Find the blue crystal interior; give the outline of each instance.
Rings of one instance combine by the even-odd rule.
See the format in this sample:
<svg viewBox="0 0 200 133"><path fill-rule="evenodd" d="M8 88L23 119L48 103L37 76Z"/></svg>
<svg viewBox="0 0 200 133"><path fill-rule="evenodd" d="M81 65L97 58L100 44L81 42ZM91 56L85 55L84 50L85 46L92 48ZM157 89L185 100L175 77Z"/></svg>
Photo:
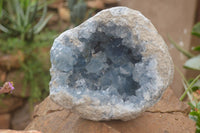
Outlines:
<svg viewBox="0 0 200 133"><path fill-rule="evenodd" d="M165 53L168 58L168 53L165 48L164 43L149 20L144 17L140 12L130 10L123 7L118 7L104 11L103 11L76 27L65 31L56 38L50 51L51 65L50 73L51 75L51 80L49 84L51 99L60 105L77 113L84 118L94 120L105 120L118 119L127 120L127 117L134 118L149 107L155 104L161 96L168 83L166 74L171 75L172 71L167 68L167 65L172 65L169 59L161 58Z"/></svg>
<svg viewBox="0 0 200 133"><path fill-rule="evenodd" d="M84 27L90 28L88 27L95 28L92 33L84 29L76 34L74 34L74 40L67 35L77 32L71 29L61 36L62 41L59 39L55 40L51 50L51 58L52 66L51 71L56 70L56 73L51 73L52 77L51 82L56 82L59 86L60 90L53 86L51 88L51 93L63 90L79 99L81 99L83 95L89 96L94 99L99 100L101 104L109 104L124 103L129 102L126 105L137 107L144 105L144 92L148 92L153 93L157 86L156 84L157 80L156 61L154 57L143 57L141 52L145 51L145 42L139 42L137 36L133 36L128 27L116 25L113 23L108 26L103 24L99 24L96 26L89 24ZM74 44L76 40L78 40L79 44Z"/></svg>
<svg viewBox="0 0 200 133"><path fill-rule="evenodd" d="M89 39L79 38L83 44L86 44L84 50L78 54L77 63L73 67L73 74L69 75L68 85L73 88L76 88L78 79L84 79L86 85L88 89L93 90L105 90L111 87L116 88L119 94L128 96L132 95L136 95L136 89L140 88L140 84L133 79L133 74L132 72L134 68L134 64L141 61L142 57L140 53L141 49L139 45L134 48L128 47L127 44L123 44L123 38L117 37L112 36L114 35L106 35L105 32L99 32L97 28L97 31L92 34ZM126 99L125 97L122 99Z"/></svg>

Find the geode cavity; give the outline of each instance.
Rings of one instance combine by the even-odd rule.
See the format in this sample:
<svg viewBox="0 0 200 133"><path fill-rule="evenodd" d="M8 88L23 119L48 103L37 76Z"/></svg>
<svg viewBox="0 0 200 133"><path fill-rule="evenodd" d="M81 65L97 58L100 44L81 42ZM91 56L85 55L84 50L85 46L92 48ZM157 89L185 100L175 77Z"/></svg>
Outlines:
<svg viewBox="0 0 200 133"><path fill-rule="evenodd" d="M107 120L116 119L127 120L135 118L142 112L157 102L171 81L173 76L173 64L165 43L149 20L143 16L140 12L124 7L114 7L116 8L107 9L100 12L77 27L66 31L56 38L51 49L51 60L52 66L50 71L52 78L50 84L50 93L51 99L60 105L77 113L83 118L94 120Z"/></svg>

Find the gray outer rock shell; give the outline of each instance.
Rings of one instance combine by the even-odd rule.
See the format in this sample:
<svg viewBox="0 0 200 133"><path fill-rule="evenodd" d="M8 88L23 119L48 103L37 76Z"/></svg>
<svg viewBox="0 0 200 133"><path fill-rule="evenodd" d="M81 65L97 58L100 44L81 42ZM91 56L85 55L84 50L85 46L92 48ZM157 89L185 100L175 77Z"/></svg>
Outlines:
<svg viewBox="0 0 200 133"><path fill-rule="evenodd" d="M51 49L51 60L52 66L50 70L52 78L50 84L50 98L58 104L79 114L83 118L97 121L102 120L120 119L125 121L136 118L140 114L150 107L154 105L160 98L165 90L172 81L174 69L172 60L168 52L167 46L155 28L152 24L149 19L145 18L139 11L133 10L126 7L116 7L107 9L100 12L77 27L66 31L56 38L53 45ZM139 82L143 88L137 90L136 93L141 96L139 102L133 103L134 99L129 101L123 101L117 96L111 95L110 97L106 92L102 92L106 99L107 94L111 101L101 102L104 101L100 98L98 100L98 94L101 98L103 96L97 92L93 90L85 89L85 93L76 88L70 88L66 82L68 79L69 74L72 74L73 65L75 64L77 60L76 50L82 51L87 44L83 44L80 40L80 38L90 39L92 33L94 33L97 29L99 23L104 24L104 26L115 25L117 28L109 33L113 36L118 36L122 38L126 38L126 30L125 32L121 29L116 26L124 26L128 28L132 34L131 33L131 37L134 42L134 46L130 43L130 47L135 47L136 45L140 45L146 49L141 50L142 58L143 63L148 59L152 60L153 65L149 64L148 69L145 73L151 75L149 76L154 76L155 81L148 84L147 81L142 81L142 77L133 78ZM139 71L133 72L135 75L139 75L140 68L143 67L145 68L145 64L137 63L135 65ZM114 99L114 104L110 103Z"/></svg>

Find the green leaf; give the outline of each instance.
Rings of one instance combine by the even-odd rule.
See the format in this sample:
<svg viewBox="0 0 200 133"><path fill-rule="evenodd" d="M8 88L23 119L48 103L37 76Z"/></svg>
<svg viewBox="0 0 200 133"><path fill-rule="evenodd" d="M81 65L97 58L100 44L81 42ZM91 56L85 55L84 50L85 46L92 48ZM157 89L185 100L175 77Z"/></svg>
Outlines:
<svg viewBox="0 0 200 133"><path fill-rule="evenodd" d="M196 86L194 86L191 88L193 92L198 90L200 88Z"/></svg>
<svg viewBox="0 0 200 133"><path fill-rule="evenodd" d="M200 133L200 130L198 129L197 128L195 133Z"/></svg>
<svg viewBox="0 0 200 133"><path fill-rule="evenodd" d="M29 22L30 17L31 5L27 5L24 19L24 25L27 26ZM24 3L27 4L29 3ZM27 2L29 2L28 0Z"/></svg>
<svg viewBox="0 0 200 133"><path fill-rule="evenodd" d="M7 28L0 24L0 30L6 33L9 33L9 30Z"/></svg>
<svg viewBox="0 0 200 133"><path fill-rule="evenodd" d="M194 121L196 122L198 119L199 118L195 115L189 115L189 118Z"/></svg>
<svg viewBox="0 0 200 133"><path fill-rule="evenodd" d="M3 0L0 0L0 19L2 16L3 4Z"/></svg>
<svg viewBox="0 0 200 133"><path fill-rule="evenodd" d="M15 29L15 26L17 26L17 22L15 18L15 17L12 16L12 13L8 12L7 13L4 9L3 11L4 19L7 19L8 22L9 20L11 24L14 24L10 26L9 27L11 27ZM7 26L8 27L8 24Z"/></svg>
<svg viewBox="0 0 200 133"><path fill-rule="evenodd" d="M184 65L185 68L196 70L200 70L200 55L199 55L197 56L196 56L186 61L186 63Z"/></svg>
<svg viewBox="0 0 200 133"><path fill-rule="evenodd" d="M33 11L31 12L33 12L30 17L29 22L29 23L33 23L35 20L38 9L38 0L36 0L36 2L33 8Z"/></svg>
<svg viewBox="0 0 200 133"><path fill-rule="evenodd" d="M200 123L198 122L196 122L196 131L198 131L198 133L199 133L200 129Z"/></svg>
<svg viewBox="0 0 200 133"><path fill-rule="evenodd" d="M198 102L196 106L197 109L200 110L200 102Z"/></svg>
<svg viewBox="0 0 200 133"><path fill-rule="evenodd" d="M189 116L193 118L190 119L194 118L196 118L192 120L195 120L197 122L200 117L200 114L198 112L194 111L193 111L189 113Z"/></svg>
<svg viewBox="0 0 200 133"><path fill-rule="evenodd" d="M14 7L16 8L14 8L17 15L17 23L18 27L22 27L23 23L22 25L23 22L22 21L22 16L24 15L19 2L18 0L14 0Z"/></svg>
<svg viewBox="0 0 200 133"><path fill-rule="evenodd" d="M77 15L80 20L82 20L86 17L85 16L87 10L87 6L84 0L80 0L77 4L78 8L79 7L77 11Z"/></svg>
<svg viewBox="0 0 200 133"><path fill-rule="evenodd" d="M49 15L45 20L45 17L47 13L47 5L44 5L43 10L42 16L39 21L34 27L34 34L36 34L40 32L44 27L52 16L53 15Z"/></svg>
<svg viewBox="0 0 200 133"><path fill-rule="evenodd" d="M200 51L200 46L195 46L197 47L192 48L192 50L199 51Z"/></svg>
<svg viewBox="0 0 200 133"><path fill-rule="evenodd" d="M199 80L192 86L195 87L200 87L200 80Z"/></svg>
<svg viewBox="0 0 200 133"><path fill-rule="evenodd" d="M68 7L70 10L71 11L72 11L74 7L77 2L77 0L68 0Z"/></svg>
<svg viewBox="0 0 200 133"><path fill-rule="evenodd" d="M188 92L193 91L191 89L194 84L199 80L200 76L200 73L187 87L187 88L180 98L180 101L182 101Z"/></svg>
<svg viewBox="0 0 200 133"><path fill-rule="evenodd" d="M200 89L200 80L196 80L198 81L192 86L192 91L196 91L196 90Z"/></svg>
<svg viewBox="0 0 200 133"><path fill-rule="evenodd" d="M168 38L171 44L180 52L189 58L195 57L194 56L194 55L188 51L184 49L180 46L177 44L175 43L177 42L173 41L168 35Z"/></svg>
<svg viewBox="0 0 200 133"><path fill-rule="evenodd" d="M191 108L193 111L195 108L195 106L191 103L189 102L188 104Z"/></svg>
<svg viewBox="0 0 200 133"><path fill-rule="evenodd" d="M194 35L198 37L200 37L200 22L195 25L194 26L191 33L193 34L191 35Z"/></svg>
<svg viewBox="0 0 200 133"><path fill-rule="evenodd" d="M37 25L39 26L35 29L34 33L36 34L40 32L45 26L50 19L53 15L52 14L48 16L41 24L42 25Z"/></svg>
<svg viewBox="0 0 200 133"><path fill-rule="evenodd" d="M14 11L15 8L14 7L15 7L13 0L10 0L9 2L6 3L8 5L6 7L7 8L7 11L10 18L12 18L12 20L15 20L16 21L15 17L16 18L16 12ZM16 23L17 23L17 22Z"/></svg>

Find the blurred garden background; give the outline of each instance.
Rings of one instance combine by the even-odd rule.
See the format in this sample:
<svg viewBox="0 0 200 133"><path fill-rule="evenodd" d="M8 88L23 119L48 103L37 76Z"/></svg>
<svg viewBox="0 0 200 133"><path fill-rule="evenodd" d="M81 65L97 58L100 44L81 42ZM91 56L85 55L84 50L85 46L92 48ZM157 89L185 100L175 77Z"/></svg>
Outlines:
<svg viewBox="0 0 200 133"><path fill-rule="evenodd" d="M13 81L15 89L12 94L6 94L0 95L0 128L24 129L30 121L34 105L38 103L48 96L49 92L49 88L48 86L50 79L50 75L49 71L50 67L50 61L49 52L55 38L62 32L70 28L72 28L78 25L88 18L92 16L97 12L105 8L115 6L119 3L115 0L102 1L100 0L96 1L74 0L0 0L0 85L2 86L5 81Z"/></svg>
<svg viewBox="0 0 200 133"><path fill-rule="evenodd" d="M191 70L183 68L183 66L188 58L178 50L174 47L178 46L188 52L195 55L199 54L198 50L196 51L192 50L193 47L198 47L200 43L199 35L200 37L200 26L197 26L195 30L193 26L200 21L200 0L147 0L0 0L0 86L2 86L5 81L13 81L15 89L11 94L4 94L0 95L0 129L8 129L23 130L32 119L33 107L49 95L49 86L50 76L49 71L50 67L50 61L49 52L55 38L64 31L80 24L85 20L94 15L98 12L104 9L116 6L126 6L133 9L138 10L145 16L150 19L167 44L175 65L184 76L188 79L194 78L199 74L199 70ZM178 100L184 92L183 78L176 69L174 79L170 89ZM190 32L194 31L197 36L192 36ZM198 62L194 64L198 67ZM200 89L196 87L195 91ZM189 111L185 114L188 115Z"/></svg>

